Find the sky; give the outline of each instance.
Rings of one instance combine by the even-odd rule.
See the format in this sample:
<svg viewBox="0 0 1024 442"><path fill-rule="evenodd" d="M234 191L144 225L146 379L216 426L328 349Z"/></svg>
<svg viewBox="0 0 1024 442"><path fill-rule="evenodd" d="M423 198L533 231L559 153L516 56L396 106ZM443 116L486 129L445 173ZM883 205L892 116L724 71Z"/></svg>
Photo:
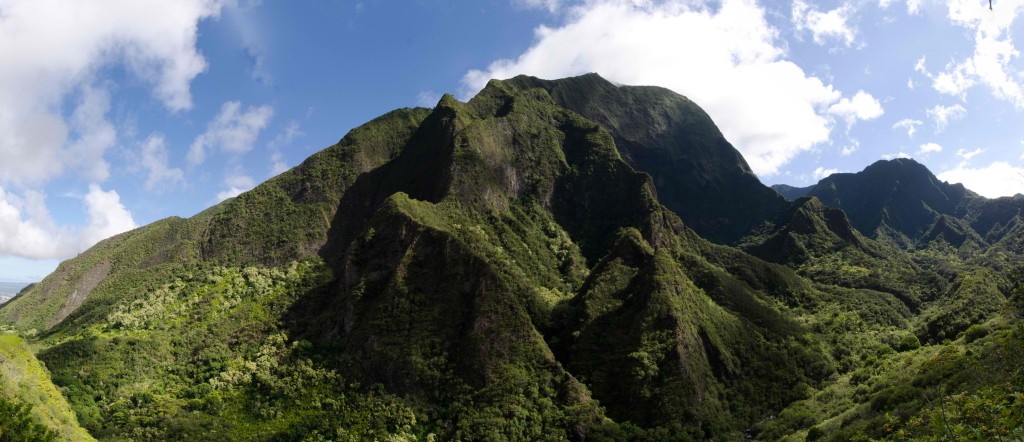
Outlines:
<svg viewBox="0 0 1024 442"><path fill-rule="evenodd" d="M171 216L187 217L247 190L338 141L349 130L396 107L433 106L445 92L467 101L491 79L525 74L554 79L593 71L618 84L666 86L703 106L765 184L809 185L834 172L855 172L880 159L912 156L946 181L959 182L988 198L1024 193L1024 63L1014 40L1024 29L1024 0L969 0L718 0L423 0L404 2L373 0L174 0L0 0L0 201L0 281L35 281L102 239Z"/></svg>

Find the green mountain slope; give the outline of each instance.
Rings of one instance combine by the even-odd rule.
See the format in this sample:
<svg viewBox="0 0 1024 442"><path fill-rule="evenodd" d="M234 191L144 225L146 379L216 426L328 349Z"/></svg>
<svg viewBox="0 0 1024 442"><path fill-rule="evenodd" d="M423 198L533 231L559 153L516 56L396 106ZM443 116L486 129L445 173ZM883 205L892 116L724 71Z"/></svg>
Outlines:
<svg viewBox="0 0 1024 442"><path fill-rule="evenodd" d="M916 311L923 303L934 299L946 289L947 284L941 276L915 262L909 254L887 243L873 240L864 236L853 227L842 210L825 207L816 197L803 197L793 202L789 210L764 233L747 237L742 242L743 249L754 255L770 261L788 265L797 269L800 274L820 283L852 288L868 289L892 294Z"/></svg>
<svg viewBox="0 0 1024 442"><path fill-rule="evenodd" d="M11 334L0 334L0 408L7 406L13 409L3 411L14 412L15 404L31 407L28 415L35 424L44 426L59 440L89 441L94 440L79 424L75 414L60 391L51 381L48 371L35 357L29 347L21 338ZM12 413L0 419L0 436L8 440L16 440L20 437L46 439L45 434L32 429L30 425L16 425L20 422L9 420L16 413Z"/></svg>

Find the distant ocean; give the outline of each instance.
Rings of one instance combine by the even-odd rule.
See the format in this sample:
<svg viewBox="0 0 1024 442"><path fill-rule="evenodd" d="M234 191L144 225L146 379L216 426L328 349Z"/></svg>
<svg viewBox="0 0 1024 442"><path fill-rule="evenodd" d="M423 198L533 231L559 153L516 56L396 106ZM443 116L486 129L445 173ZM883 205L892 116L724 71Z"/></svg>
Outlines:
<svg viewBox="0 0 1024 442"><path fill-rule="evenodd" d="M0 303L3 303L14 297L21 290L29 284L25 283L20 283L0 282Z"/></svg>

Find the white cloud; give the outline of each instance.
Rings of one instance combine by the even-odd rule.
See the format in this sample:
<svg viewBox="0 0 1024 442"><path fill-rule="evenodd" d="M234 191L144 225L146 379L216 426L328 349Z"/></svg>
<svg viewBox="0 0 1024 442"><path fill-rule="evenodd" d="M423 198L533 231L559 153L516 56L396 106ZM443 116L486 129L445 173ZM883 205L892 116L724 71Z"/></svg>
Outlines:
<svg viewBox="0 0 1024 442"><path fill-rule="evenodd" d="M192 164L200 164L205 161L206 151L213 148L219 148L224 151L236 153L246 152L252 149L261 131L266 126L273 115L273 107L266 105L257 107L249 106L243 111L240 103L236 101L230 101L223 104L219 113L209 125L206 131L195 139L188 152L188 161Z"/></svg>
<svg viewBox="0 0 1024 442"><path fill-rule="evenodd" d="M163 135L155 134L150 136L141 144L141 153L139 161L141 165L145 170L147 174L147 178L145 184L145 188L149 190L155 190L164 186L184 183L184 172L179 168L175 168L169 167L169 156Z"/></svg>
<svg viewBox="0 0 1024 442"><path fill-rule="evenodd" d="M926 65L926 56L922 55L916 62L914 67L915 71L923 74L927 76L931 76L930 72L926 68L925 63Z"/></svg>
<svg viewBox="0 0 1024 442"><path fill-rule="evenodd" d="M848 47L852 46L856 38L856 31L848 23L854 11L853 5L846 3L828 12L823 12L801 0L794 0L791 11L793 24L797 31L810 31L815 43L821 45L825 44L828 39L835 39L841 41Z"/></svg>
<svg viewBox="0 0 1024 442"><path fill-rule="evenodd" d="M45 208L42 194L31 192L20 198L13 194L7 192L0 186L0 255L12 255L34 259L65 257L58 236L58 232Z"/></svg>
<svg viewBox="0 0 1024 442"><path fill-rule="evenodd" d="M441 95L434 91L430 90L431 91L422 91L417 94L416 101L416 105L421 107L428 108L434 108L439 101L440 101Z"/></svg>
<svg viewBox="0 0 1024 442"><path fill-rule="evenodd" d="M815 180L820 180L838 172L838 169L832 168L826 169L822 167L817 167L813 172L813 176Z"/></svg>
<svg viewBox="0 0 1024 442"><path fill-rule="evenodd" d="M941 152L943 149L941 145L931 142L922 144L917 152L918 155L925 155L925 154Z"/></svg>
<svg viewBox="0 0 1024 442"><path fill-rule="evenodd" d="M564 0L511 0L512 4L520 7L534 9L544 9L551 13L558 12L563 6ZM436 105L436 100L435 103L431 103Z"/></svg>
<svg viewBox="0 0 1024 442"><path fill-rule="evenodd" d="M860 90L850 99L845 97L829 107L828 113L842 118L846 121L847 126L851 126L858 120L870 120L881 116L884 112L879 101L870 94Z"/></svg>
<svg viewBox="0 0 1024 442"><path fill-rule="evenodd" d="M848 156L855 152L859 149L860 145L860 140L852 139L849 145L846 146L841 149L840 154L843 156Z"/></svg>
<svg viewBox="0 0 1024 442"><path fill-rule="evenodd" d="M268 146L272 149L278 149L289 146L296 139L305 135L296 121L292 120L287 124L283 130L268 143Z"/></svg>
<svg viewBox="0 0 1024 442"><path fill-rule="evenodd" d="M886 160L890 160L898 158L907 158L907 159L911 158L911 155L905 152L899 151L901 152L885 154L881 155L881 158Z"/></svg>
<svg viewBox="0 0 1024 442"><path fill-rule="evenodd" d="M1024 7L1024 0L1000 1L998 13L993 13L986 8L981 7L976 0L948 0L948 13L950 20L974 33L974 51L971 56L958 62L950 62L943 71L934 77L933 86L939 92L965 98L967 90L978 84L986 85L995 97L1008 101L1018 108L1024 108L1024 87L1018 82L1019 74L1009 64L1021 54L1012 43L1011 28L1015 20Z"/></svg>
<svg viewBox="0 0 1024 442"><path fill-rule="evenodd" d="M993 162L989 166L980 168L971 168L962 163L954 169L948 170L937 175L939 179L953 183L961 183L969 189L988 198L995 198L1003 196L1009 196L1024 192L1024 169L1012 166L1006 162Z"/></svg>
<svg viewBox="0 0 1024 442"><path fill-rule="evenodd" d="M908 14L913 15L917 15L920 11L920 7L923 0L907 0L907 10Z"/></svg>
<svg viewBox="0 0 1024 442"><path fill-rule="evenodd" d="M134 229L136 225L130 212L121 204L119 194L115 191L103 191L99 185L91 184L89 192L85 197L84 201L89 219L89 223L81 233L80 239L83 249L89 247L102 240L123 232Z"/></svg>
<svg viewBox="0 0 1024 442"><path fill-rule="evenodd" d="M920 120L912 119L902 119L896 123L891 127L894 129L903 129L907 131L907 136L912 139L917 130L916 127L924 123Z"/></svg>
<svg viewBox="0 0 1024 442"><path fill-rule="evenodd" d="M217 201L220 202L237 196L244 192L249 190L255 187L255 181L243 171L240 167L237 167L227 174L224 179L224 183L227 188L217 194Z"/></svg>
<svg viewBox="0 0 1024 442"><path fill-rule="evenodd" d="M66 161L83 172L86 179L95 182L105 181L109 176L109 166L103 157L106 150L114 146L117 139L117 132L112 124L107 121L105 116L110 107L110 97L106 90L85 86L81 90L79 103L71 115L71 128L77 136L66 149Z"/></svg>
<svg viewBox="0 0 1024 442"><path fill-rule="evenodd" d="M818 78L808 75L797 65L787 60L776 29L767 23L764 10L752 0L725 0L717 10L677 3L632 5L619 2L598 0L588 3L588 8L574 10L566 24L558 28L543 27L537 28L535 44L515 59L496 60L484 70L469 71L462 80L464 98L476 93L492 78L508 78L520 74L559 78L593 71L616 83L663 86L687 96L708 112L725 135L742 153L756 173L766 175L777 173L780 167L799 153L829 139L832 123L825 110L842 95Z"/></svg>
<svg viewBox="0 0 1024 442"><path fill-rule="evenodd" d="M985 150L981 148L977 148L972 151L968 151L964 149L959 149L956 154L958 156L964 159L965 162L969 161L978 155L984 152Z"/></svg>
<svg viewBox="0 0 1024 442"><path fill-rule="evenodd" d="M103 191L99 185L91 184L88 193L83 199L88 219L88 225L79 231L66 227L58 227L48 212L45 205L45 196L39 192L27 191L20 197L0 187L0 255L14 256L31 259L66 259L92 246L97 242L136 227L135 223L130 212L121 204L119 196L115 191Z"/></svg>
<svg viewBox="0 0 1024 442"><path fill-rule="evenodd" d="M289 167L280 151L281 148L289 146L296 139L305 135L301 130L298 122L292 120L286 126L283 131L273 138L268 144L271 154L271 166L270 175L275 176L287 171Z"/></svg>
<svg viewBox="0 0 1024 442"><path fill-rule="evenodd" d="M937 105L931 108L926 111L927 115L932 119L936 127L936 132L940 132L944 131L950 122L961 119L966 115L966 110L961 104L957 104L950 106Z"/></svg>
<svg viewBox="0 0 1024 442"><path fill-rule="evenodd" d="M168 2L153 0L0 0L0 107L0 177L0 182L23 184L43 183L70 168L79 168L90 181L102 181L110 173L102 155L115 142L116 133L104 117L110 106L107 91L95 79L99 71L114 65L123 65L128 74L152 88L153 95L169 110L177 111L191 108L190 82L206 68L206 62L196 49L197 25L200 20L218 15L220 3L212 0L187 0ZM62 114L62 106L77 94L80 100L68 122Z"/></svg>
<svg viewBox="0 0 1024 442"><path fill-rule="evenodd" d="M275 176L285 172L290 169L286 162L284 162L283 157L279 152L274 152L271 156L271 170L270 175Z"/></svg>

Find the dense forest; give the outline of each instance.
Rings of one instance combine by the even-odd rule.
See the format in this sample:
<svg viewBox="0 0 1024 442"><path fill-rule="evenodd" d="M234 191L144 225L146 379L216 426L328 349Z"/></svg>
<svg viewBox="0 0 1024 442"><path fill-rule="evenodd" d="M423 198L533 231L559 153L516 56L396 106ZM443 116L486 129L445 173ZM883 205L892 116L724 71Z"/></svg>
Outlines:
<svg viewBox="0 0 1024 442"><path fill-rule="evenodd" d="M1024 196L990 199L942 181L910 158L878 162L857 173L834 174L807 188L764 186L697 103L663 88L614 85L594 74L552 81L523 77L493 82L467 103L446 94L434 108L396 109L357 128L295 168L189 219L171 218L104 240L0 308L0 440L651 440L1016 440L1024 437Z"/></svg>

